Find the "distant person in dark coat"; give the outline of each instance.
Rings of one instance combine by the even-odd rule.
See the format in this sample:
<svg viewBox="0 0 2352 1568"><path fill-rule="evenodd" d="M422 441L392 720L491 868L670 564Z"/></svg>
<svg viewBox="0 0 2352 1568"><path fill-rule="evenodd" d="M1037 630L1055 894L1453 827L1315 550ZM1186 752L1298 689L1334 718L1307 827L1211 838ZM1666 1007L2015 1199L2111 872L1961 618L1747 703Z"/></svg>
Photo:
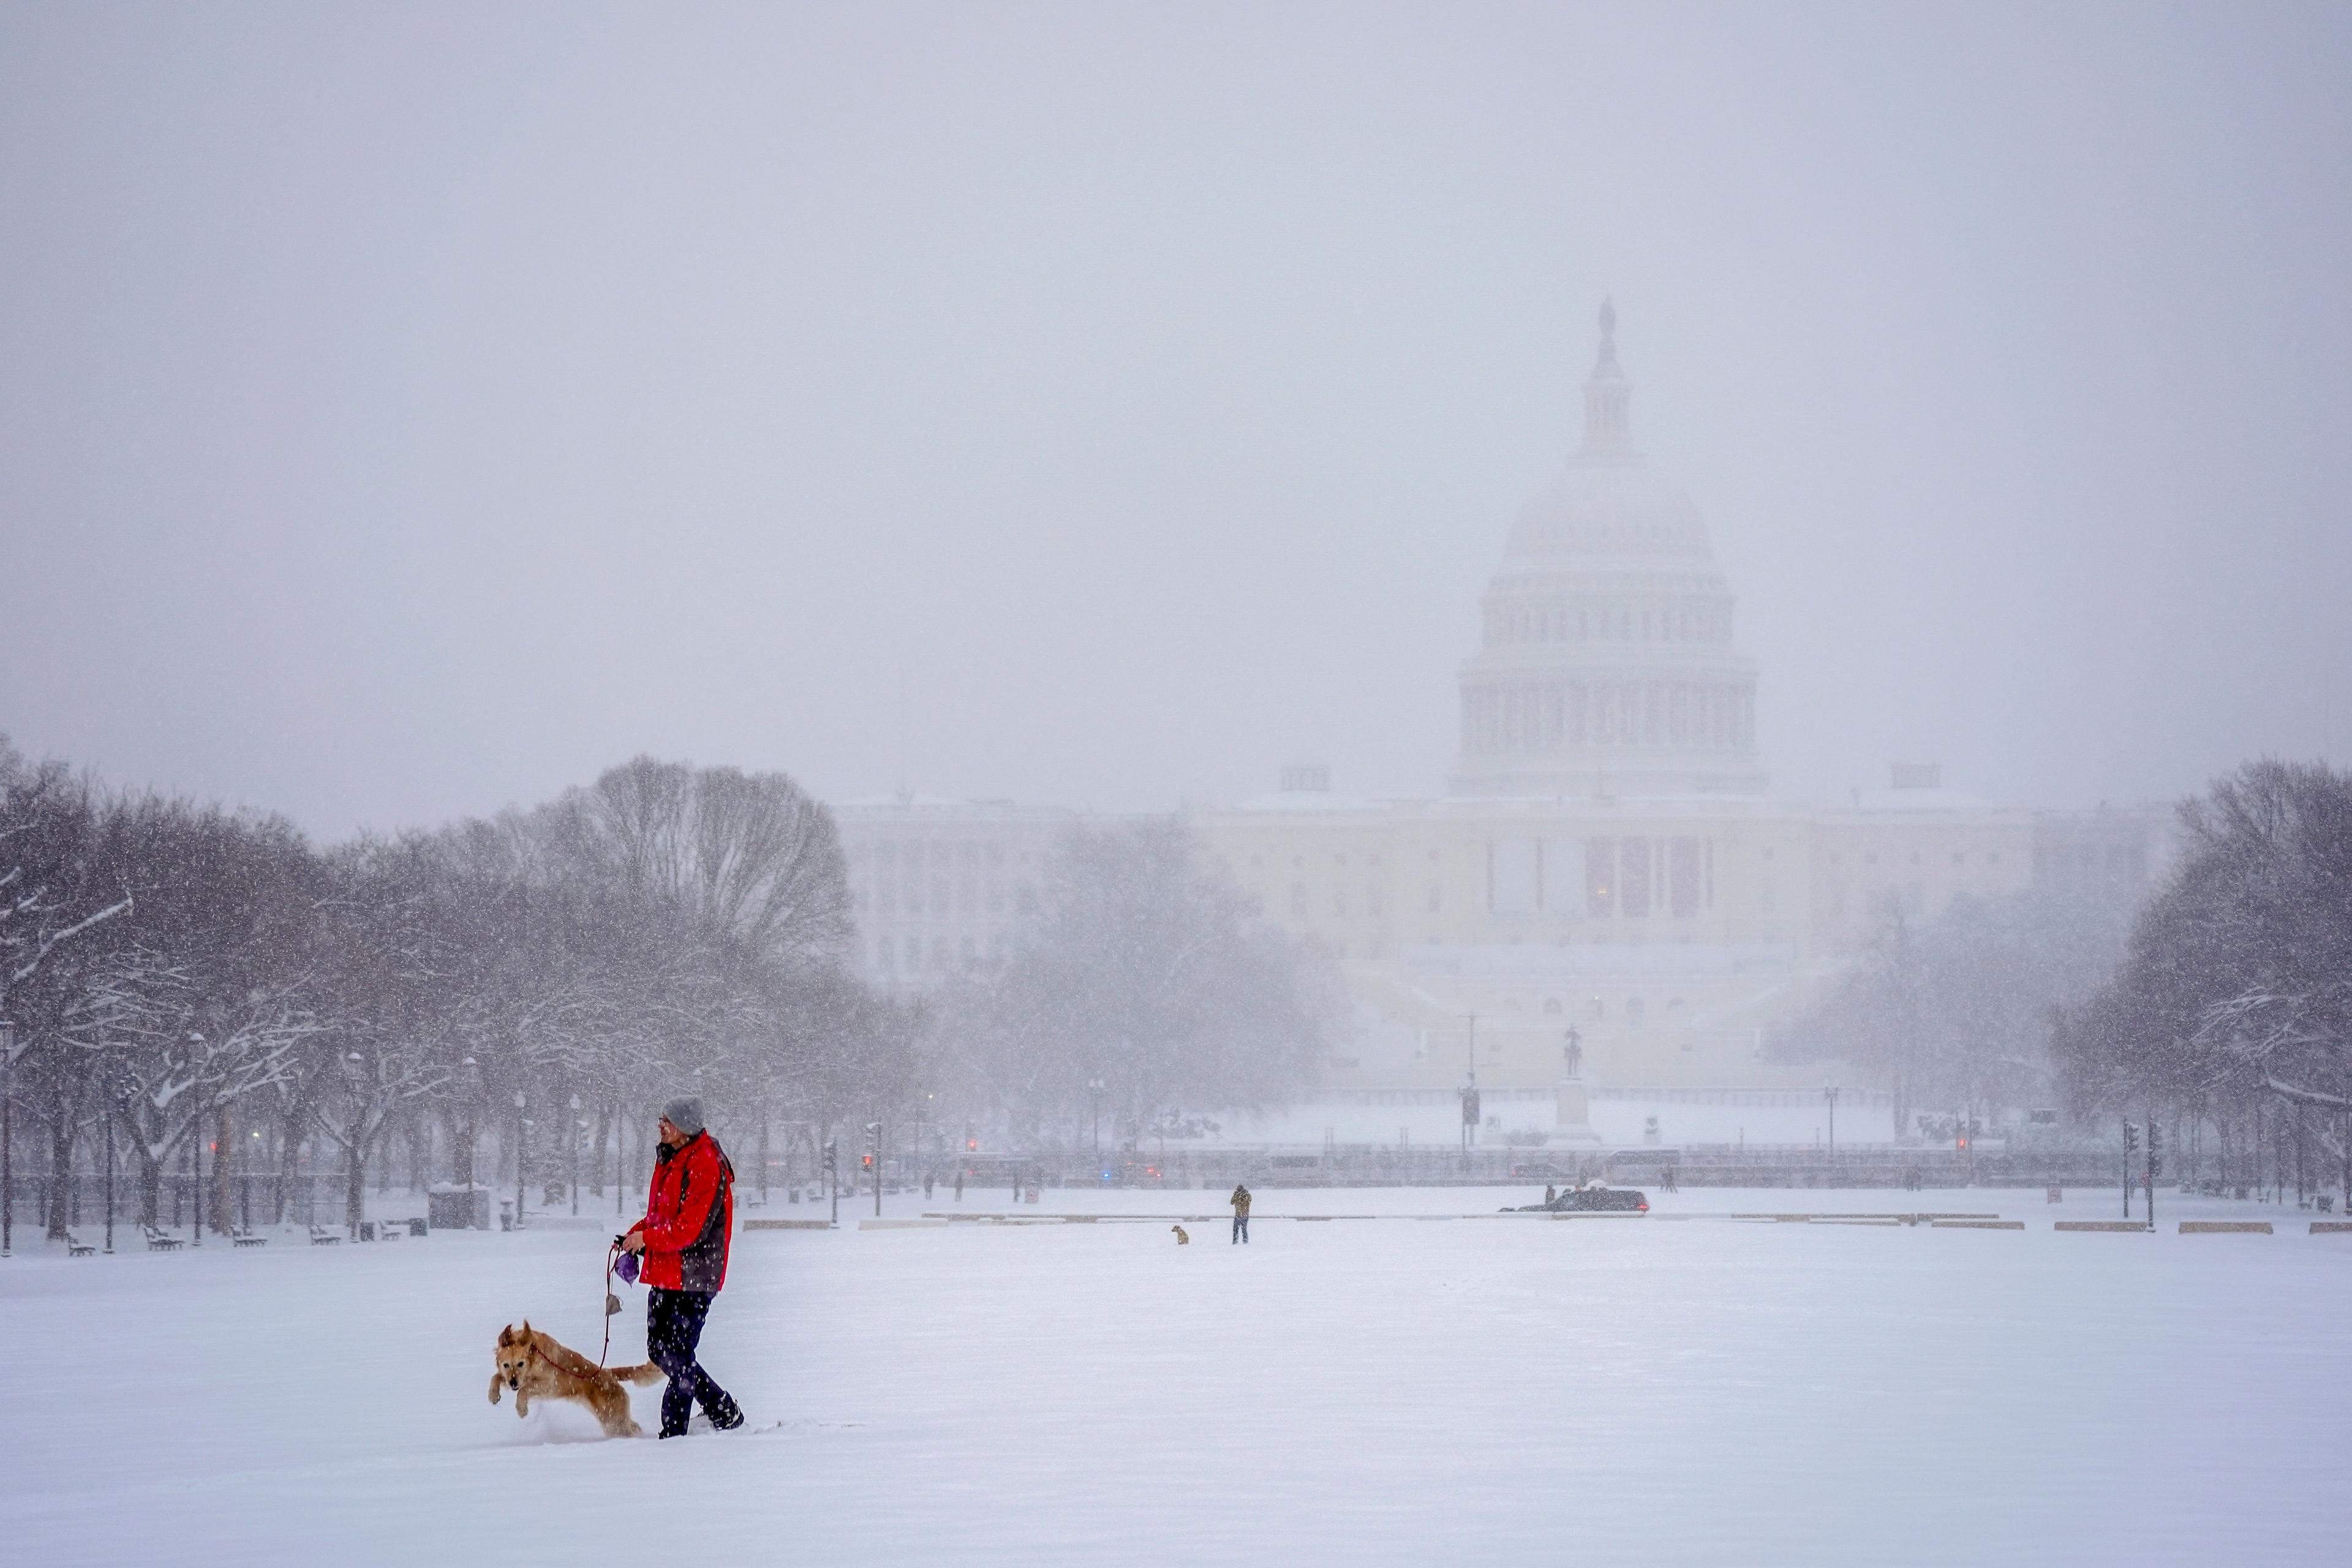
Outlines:
<svg viewBox="0 0 2352 1568"><path fill-rule="evenodd" d="M1248 1223L1252 1196L1245 1185L1238 1183L1229 1201L1234 1212L1232 1240L1234 1244L1245 1244L1248 1240Z"/></svg>

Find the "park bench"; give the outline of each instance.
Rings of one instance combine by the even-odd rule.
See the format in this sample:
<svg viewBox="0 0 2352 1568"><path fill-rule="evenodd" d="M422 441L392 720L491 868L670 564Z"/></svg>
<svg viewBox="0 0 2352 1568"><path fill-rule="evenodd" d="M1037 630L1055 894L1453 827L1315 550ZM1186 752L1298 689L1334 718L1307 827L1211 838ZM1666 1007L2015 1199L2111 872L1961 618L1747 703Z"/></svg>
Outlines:
<svg viewBox="0 0 2352 1568"><path fill-rule="evenodd" d="M238 1247L259 1247L267 1245L268 1238L247 1229L232 1228L231 1237L234 1246Z"/></svg>
<svg viewBox="0 0 2352 1568"><path fill-rule="evenodd" d="M325 1246L340 1244L343 1237L339 1233L313 1225L309 1227L310 1241L312 1246Z"/></svg>
<svg viewBox="0 0 2352 1568"><path fill-rule="evenodd" d="M97 1249L93 1245L81 1240L68 1232L67 1238L69 1258L95 1257Z"/></svg>
<svg viewBox="0 0 2352 1568"><path fill-rule="evenodd" d="M177 1250L184 1245L183 1238L167 1235L153 1225L142 1226L146 1246L151 1250Z"/></svg>

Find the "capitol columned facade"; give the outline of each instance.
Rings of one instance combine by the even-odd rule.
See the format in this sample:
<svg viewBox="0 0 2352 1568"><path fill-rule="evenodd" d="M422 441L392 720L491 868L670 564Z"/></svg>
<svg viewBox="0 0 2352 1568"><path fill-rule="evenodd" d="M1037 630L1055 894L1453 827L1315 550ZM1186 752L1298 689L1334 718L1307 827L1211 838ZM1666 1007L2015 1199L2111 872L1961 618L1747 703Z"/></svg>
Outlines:
<svg viewBox="0 0 2352 1568"><path fill-rule="evenodd" d="M2169 851L2165 808L2058 812L1993 806L1945 789L1934 763L1893 764L1885 786L1827 806L1772 799L1757 756L1755 665L1738 650L1734 599L1696 505L1643 458L1633 438L1633 388L1616 356L1614 310L1604 304L1577 439L1558 478L1519 510L1481 603L1479 644L1459 668L1460 724L1447 795L1419 799L1336 791L1320 767L1291 766L1266 795L1188 815L1202 855L1271 921L1318 944L1345 973L1352 1012L1327 1063L1324 1135L1406 1137L1438 1127L1466 1076L1475 1074L1493 1138L1580 1123L1588 1089L1598 1122L1612 1099L1686 1106L1692 1124L1767 1120L1773 1100L1815 1104L1837 1064L1780 1065L1763 1047L1855 959L1875 908L1887 900L1926 920L1962 895L2008 893L2041 881L2129 896L2161 874ZM1003 961L1059 835L1082 817L1055 807L894 796L837 805L868 980L900 991Z"/></svg>

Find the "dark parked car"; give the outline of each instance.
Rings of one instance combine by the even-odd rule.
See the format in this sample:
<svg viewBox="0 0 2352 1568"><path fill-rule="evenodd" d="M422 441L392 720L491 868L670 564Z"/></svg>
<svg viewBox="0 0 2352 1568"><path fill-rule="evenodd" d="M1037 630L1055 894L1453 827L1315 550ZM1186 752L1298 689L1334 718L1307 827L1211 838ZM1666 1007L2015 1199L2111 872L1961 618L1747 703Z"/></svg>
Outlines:
<svg viewBox="0 0 2352 1568"><path fill-rule="evenodd" d="M1521 1206L1502 1212L1610 1212L1647 1213L1649 1208L1645 1193L1634 1188L1595 1186L1587 1188L1571 1188L1559 1193L1552 1202Z"/></svg>

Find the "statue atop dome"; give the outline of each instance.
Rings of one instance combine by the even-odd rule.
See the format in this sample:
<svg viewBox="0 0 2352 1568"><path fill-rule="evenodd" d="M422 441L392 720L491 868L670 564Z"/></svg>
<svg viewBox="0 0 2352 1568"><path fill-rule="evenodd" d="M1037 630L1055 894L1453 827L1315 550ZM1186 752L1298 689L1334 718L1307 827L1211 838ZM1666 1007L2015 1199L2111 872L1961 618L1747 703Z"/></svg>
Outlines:
<svg viewBox="0 0 2352 1568"><path fill-rule="evenodd" d="M1622 460L1634 456L1630 432L1630 402L1631 387L1616 360L1614 339L1616 318L1612 299L1604 298L1599 318L1601 332L1598 357L1585 385L1585 425L1579 458Z"/></svg>

